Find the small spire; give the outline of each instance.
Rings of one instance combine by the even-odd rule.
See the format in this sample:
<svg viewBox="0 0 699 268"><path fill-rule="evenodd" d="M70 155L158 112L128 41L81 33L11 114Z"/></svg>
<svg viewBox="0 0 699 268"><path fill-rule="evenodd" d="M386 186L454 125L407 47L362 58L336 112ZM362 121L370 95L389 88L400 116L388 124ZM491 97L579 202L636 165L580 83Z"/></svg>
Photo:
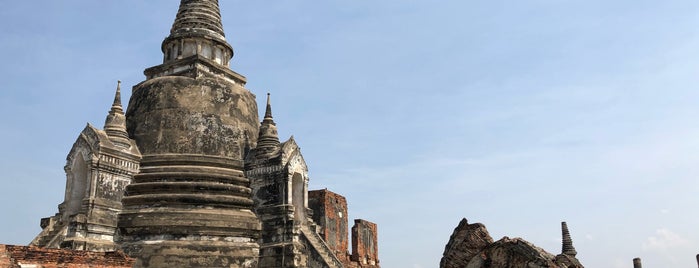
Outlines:
<svg viewBox="0 0 699 268"><path fill-rule="evenodd" d="M641 259L637 257L633 259L633 267L636 268L642 268L642 264Z"/></svg>
<svg viewBox="0 0 699 268"><path fill-rule="evenodd" d="M261 122L258 140L257 149L263 149L271 153L275 153L280 147L280 142L277 129L276 124L273 120L271 106L271 95L269 92L267 95L267 102L265 115L263 121Z"/></svg>
<svg viewBox="0 0 699 268"><path fill-rule="evenodd" d="M265 120L269 119L271 120L273 119L272 114L271 106L270 95L272 94L268 93L267 94L267 99L266 110L264 118Z"/></svg>
<svg viewBox="0 0 699 268"><path fill-rule="evenodd" d="M577 252L573 246L573 243L566 222L562 222L561 224L562 228L562 254L568 255L573 257L577 255Z"/></svg>
<svg viewBox="0 0 699 268"><path fill-rule="evenodd" d="M121 92L120 94L121 88L120 90L121 85L121 81L119 79L118 81L117 87L112 107L112 109L116 109L122 112L123 114L123 111L121 101Z"/></svg>
<svg viewBox="0 0 699 268"><path fill-rule="evenodd" d="M111 141L116 145L123 148L130 148L130 143L126 129L125 117L121 103L121 95L120 93L121 81L118 81L115 95L113 103L105 121L104 130L108 136Z"/></svg>

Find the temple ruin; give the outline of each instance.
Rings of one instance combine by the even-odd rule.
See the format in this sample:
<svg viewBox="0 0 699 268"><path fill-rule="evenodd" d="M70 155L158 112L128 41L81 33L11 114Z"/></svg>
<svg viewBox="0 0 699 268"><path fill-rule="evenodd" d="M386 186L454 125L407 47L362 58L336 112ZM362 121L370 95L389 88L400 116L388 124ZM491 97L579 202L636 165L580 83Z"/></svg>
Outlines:
<svg viewBox="0 0 699 268"><path fill-rule="evenodd" d="M58 249L55 254L74 252L125 252L137 267L379 267L377 225L365 220L356 220L351 230L352 252L349 251L350 232L345 197L327 190L308 191L308 167L295 140L280 141L272 114L271 98L267 93L263 121L258 120L257 96L245 88L247 79L229 68L234 48L226 41L217 0L182 0L170 33L162 43L163 63L144 70L146 80L134 86L126 112L121 104L121 83L117 85L115 97L102 130L89 123L80 134L67 157L65 198L55 215L41 220L42 231L24 251ZM129 258L118 265L127 266ZM17 253L23 248L11 248Z"/></svg>
<svg viewBox="0 0 699 268"><path fill-rule="evenodd" d="M464 217L455 229L446 246L440 264L440 268L470 268L509 267L513 268L524 267L557 268L585 268L576 257L577 253L574 247L566 222L562 222L562 250L560 254L553 255L521 238L514 238L504 237L498 241L494 241L483 224L479 223L470 224Z"/></svg>

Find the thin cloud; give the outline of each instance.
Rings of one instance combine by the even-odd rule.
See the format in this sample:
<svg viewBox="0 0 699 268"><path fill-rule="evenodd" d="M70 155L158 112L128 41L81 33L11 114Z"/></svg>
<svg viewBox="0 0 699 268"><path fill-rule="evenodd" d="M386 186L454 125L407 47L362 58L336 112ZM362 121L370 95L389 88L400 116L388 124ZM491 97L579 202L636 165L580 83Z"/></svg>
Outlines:
<svg viewBox="0 0 699 268"><path fill-rule="evenodd" d="M689 245L689 241L683 238L679 235L666 228L662 228L657 230L655 236L651 236L646 239L642 246L643 250L654 251L664 251L680 247L684 247Z"/></svg>

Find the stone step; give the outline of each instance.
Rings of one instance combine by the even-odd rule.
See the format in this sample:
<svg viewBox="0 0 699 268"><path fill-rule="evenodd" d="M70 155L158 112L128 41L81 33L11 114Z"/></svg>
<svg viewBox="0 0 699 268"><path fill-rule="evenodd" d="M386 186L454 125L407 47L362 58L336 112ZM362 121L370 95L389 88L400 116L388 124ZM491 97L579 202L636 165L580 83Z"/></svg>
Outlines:
<svg viewBox="0 0 699 268"><path fill-rule="evenodd" d="M335 256L327 245L318 234L309 227L305 225L301 225L301 231L302 233L316 250L323 259L329 268L343 268L341 261Z"/></svg>

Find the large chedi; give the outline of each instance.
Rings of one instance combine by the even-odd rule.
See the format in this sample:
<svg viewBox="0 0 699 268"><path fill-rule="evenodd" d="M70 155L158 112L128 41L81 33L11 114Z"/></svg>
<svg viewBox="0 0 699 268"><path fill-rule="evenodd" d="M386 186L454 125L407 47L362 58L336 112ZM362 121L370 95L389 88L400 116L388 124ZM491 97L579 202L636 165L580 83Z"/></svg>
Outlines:
<svg viewBox="0 0 699 268"><path fill-rule="evenodd" d="M135 140L143 156L139 174L135 175L122 200L123 210L119 215L120 243L127 254L138 258L137 265L153 267L255 267L259 249L257 242L261 225L253 210L250 183L243 173L244 148L250 143L254 144L257 133L258 117L254 95L244 88L246 81L244 77L227 68L234 51L225 39L217 0L200 1L183 0L169 36L163 42L164 63L145 70L147 80L135 86L128 106L126 123L129 136Z"/></svg>
<svg viewBox="0 0 699 268"><path fill-rule="evenodd" d="M255 95L245 88L246 78L228 68L234 51L225 38L217 0L182 0L169 36L162 43L163 63L145 70L146 80L134 86L127 111L122 109L119 86L103 130L88 125L80 135L67 158L66 171L67 179L65 201L59 205L59 214L41 220L42 231L32 242L32 246L103 252L121 250L134 259L134 267L166 268L187 267L370 267L379 268L376 224L358 219L352 229L352 253L349 252L347 206L345 198L328 190L308 191L308 168L294 138L280 143L268 94L264 120L259 120Z"/></svg>

